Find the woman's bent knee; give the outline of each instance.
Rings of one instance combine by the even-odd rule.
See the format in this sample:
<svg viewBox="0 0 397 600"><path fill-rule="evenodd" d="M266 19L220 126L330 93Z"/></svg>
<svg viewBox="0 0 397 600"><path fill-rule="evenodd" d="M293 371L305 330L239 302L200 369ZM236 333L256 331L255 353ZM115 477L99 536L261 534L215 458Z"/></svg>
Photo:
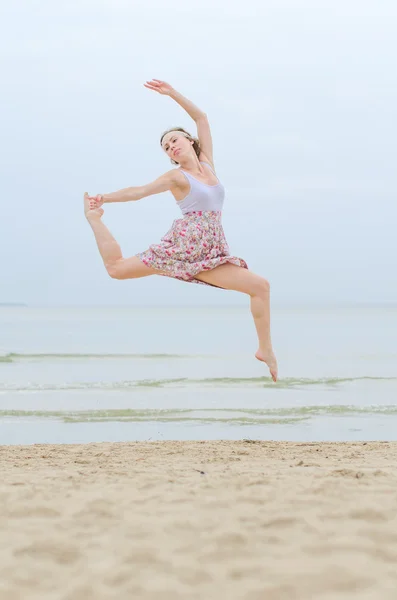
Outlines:
<svg viewBox="0 0 397 600"><path fill-rule="evenodd" d="M255 287L257 288L255 294L260 296L269 294L270 292L270 285L269 281L264 278L260 277Z"/></svg>
<svg viewBox="0 0 397 600"><path fill-rule="evenodd" d="M112 264L105 264L105 267L109 275L112 279L123 279L122 273L122 269L121 269L119 264L115 263L110 263Z"/></svg>

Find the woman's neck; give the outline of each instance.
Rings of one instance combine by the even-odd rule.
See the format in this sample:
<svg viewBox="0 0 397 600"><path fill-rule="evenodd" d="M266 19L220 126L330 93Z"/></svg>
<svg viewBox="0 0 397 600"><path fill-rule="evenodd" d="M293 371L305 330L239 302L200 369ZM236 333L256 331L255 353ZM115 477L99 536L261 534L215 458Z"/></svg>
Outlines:
<svg viewBox="0 0 397 600"><path fill-rule="evenodd" d="M179 165L182 169L200 174L204 173L204 169L202 167L196 154L194 152L194 156L188 157Z"/></svg>

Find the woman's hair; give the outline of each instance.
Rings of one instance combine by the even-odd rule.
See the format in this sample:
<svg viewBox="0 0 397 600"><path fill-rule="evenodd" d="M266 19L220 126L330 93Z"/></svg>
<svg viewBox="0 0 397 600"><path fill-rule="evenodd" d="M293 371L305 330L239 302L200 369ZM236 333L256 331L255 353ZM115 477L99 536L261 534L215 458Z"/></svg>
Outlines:
<svg viewBox="0 0 397 600"><path fill-rule="evenodd" d="M199 141L198 139L191 136L191 134L181 127L175 127L169 129L162 134L160 141L160 145L162 145L162 141L165 135L173 131L178 131L182 132L186 135L188 139L194 142L193 144L193 148L198 158L199 158L201 150L200 146ZM171 163L176 165L180 164L171 158Z"/></svg>

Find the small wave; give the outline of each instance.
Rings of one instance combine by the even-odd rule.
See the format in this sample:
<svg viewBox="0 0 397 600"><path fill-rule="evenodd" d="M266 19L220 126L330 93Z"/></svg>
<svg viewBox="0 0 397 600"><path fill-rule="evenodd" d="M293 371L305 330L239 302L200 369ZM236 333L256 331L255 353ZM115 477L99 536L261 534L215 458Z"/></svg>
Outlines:
<svg viewBox="0 0 397 600"><path fill-rule="evenodd" d="M369 376L345 378L334 377L330 378L282 378L275 383L268 377L262 376L260 377L243 378L229 377L194 379L187 378L153 379L148 379L128 381L104 382L74 382L52 383L40 383L30 382L25 384L13 383L0 383L0 391L15 391L22 392L76 390L97 390L110 391L140 390L147 388L194 388L211 387L254 388L289 389L303 389L309 386L321 386L331 388L345 384L361 381L392 381L397 382L397 377L373 377Z"/></svg>
<svg viewBox="0 0 397 600"><path fill-rule="evenodd" d="M193 409L119 409L68 411L10 410L0 410L0 418L15 418L54 419L61 420L66 423L97 422L175 422L208 424L215 423L228 423L232 425L291 424L307 421L312 417L321 416L334 416L339 417L355 415L397 415L397 406L387 405L374 405L365 407L353 405L319 405L295 407L260 409L213 408Z"/></svg>
<svg viewBox="0 0 397 600"><path fill-rule="evenodd" d="M0 363L9 363L27 361L31 362L36 361L76 360L105 359L153 359L157 360L166 359L184 359L188 358L192 359L200 357L197 355L189 355L166 353L147 353L125 354L115 354L75 353L7 353L0 356Z"/></svg>

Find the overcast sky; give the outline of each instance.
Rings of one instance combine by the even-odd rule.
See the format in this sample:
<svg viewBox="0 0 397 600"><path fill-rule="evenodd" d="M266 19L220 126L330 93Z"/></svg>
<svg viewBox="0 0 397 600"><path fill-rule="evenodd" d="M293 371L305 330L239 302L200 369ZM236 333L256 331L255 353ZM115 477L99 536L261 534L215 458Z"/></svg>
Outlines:
<svg viewBox="0 0 397 600"><path fill-rule="evenodd" d="M397 215L396 188L397 90L397 3L393 0L202 0L196 3L189 0L72 0L65 2L20 0L1 8L1 194L0 249L1 253L0 302L25 302L32 305L93 304L233 304L247 301L237 294L158 277L126 281L113 281L104 270L92 232L83 215L82 192L100 193L149 182L172 167L159 145L159 136L167 127L180 125L195 133L193 121L170 99L143 88L144 81L153 77L167 81L207 112L212 126L216 171L226 189L223 223L232 254L244 257L252 270L270 279L274 304L353 302L397 302ZM105 205L104 221L121 245L124 255L128 257L158 241L180 214L171 193L166 193L133 203Z"/></svg>

